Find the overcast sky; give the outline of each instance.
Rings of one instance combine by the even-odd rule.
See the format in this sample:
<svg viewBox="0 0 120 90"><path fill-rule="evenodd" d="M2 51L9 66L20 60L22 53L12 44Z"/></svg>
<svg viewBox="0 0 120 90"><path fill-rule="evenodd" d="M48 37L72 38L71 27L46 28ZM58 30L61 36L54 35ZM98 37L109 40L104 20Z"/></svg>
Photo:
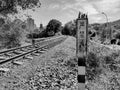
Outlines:
<svg viewBox="0 0 120 90"><path fill-rule="evenodd" d="M43 23L45 25L52 19L57 19L59 20L64 24L69 21L77 18L78 17L78 13L79 11L83 12L88 13L89 21L89 23L93 23L97 22L101 23L106 22L106 18L105 17L101 12L105 12L107 14L109 21L113 21L119 19L120 19L120 0L40 0L42 5L41 4L41 8L37 9L33 14L33 12L29 12L35 20L35 24L36 23L38 27L40 23Z"/></svg>

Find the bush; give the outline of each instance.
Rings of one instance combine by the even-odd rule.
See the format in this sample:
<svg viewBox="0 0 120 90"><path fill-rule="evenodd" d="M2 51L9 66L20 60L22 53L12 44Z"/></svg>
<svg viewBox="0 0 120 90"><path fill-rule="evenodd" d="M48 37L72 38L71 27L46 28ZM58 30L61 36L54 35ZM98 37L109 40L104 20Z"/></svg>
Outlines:
<svg viewBox="0 0 120 90"><path fill-rule="evenodd" d="M120 26L118 25L114 26L115 29L120 29Z"/></svg>
<svg viewBox="0 0 120 90"><path fill-rule="evenodd" d="M102 47L99 46L96 48L96 45L90 45L95 47L93 47L95 50L94 51L92 50L89 51L93 51L88 54L88 57L87 66L86 73L88 84L89 90L94 90L92 89L89 89L95 87L97 86L97 88L99 88L103 87L104 89L101 90L120 90L120 74L119 76L120 70L120 55L119 51L108 49L109 48L102 46L104 47L100 46ZM99 52L96 51L99 50ZM97 48L99 47L100 49ZM107 89L106 87L107 84Z"/></svg>
<svg viewBox="0 0 120 90"><path fill-rule="evenodd" d="M120 33L117 33L115 36L116 39L120 39Z"/></svg>
<svg viewBox="0 0 120 90"><path fill-rule="evenodd" d="M99 57L96 57L98 56L94 53L90 52L88 55L88 60L86 62L87 66L86 64L87 67L86 72L87 80L94 80L96 76L97 77L101 72L100 65L100 61Z"/></svg>
<svg viewBox="0 0 120 90"><path fill-rule="evenodd" d="M56 34L55 33L59 32L61 30L61 26L62 24L59 20L53 19L51 20L50 20L46 28L46 33L47 31L48 36L52 36Z"/></svg>
<svg viewBox="0 0 120 90"><path fill-rule="evenodd" d="M2 27L0 31L0 36L2 37L1 41L3 49L4 48L12 48L17 47L21 45L20 43L22 42L20 42L21 36L21 32L19 28L14 28L11 24L11 22L3 25L2 26Z"/></svg>
<svg viewBox="0 0 120 90"><path fill-rule="evenodd" d="M7 35L6 40L5 44L4 42L4 47L9 48L7 49L16 47L20 46L20 41L17 39L15 34L10 34L12 35Z"/></svg>
<svg viewBox="0 0 120 90"><path fill-rule="evenodd" d="M71 21L65 24L64 29L63 27L62 34L64 35L68 35L75 36L76 34L76 25L75 21L76 23L75 19L73 22Z"/></svg>

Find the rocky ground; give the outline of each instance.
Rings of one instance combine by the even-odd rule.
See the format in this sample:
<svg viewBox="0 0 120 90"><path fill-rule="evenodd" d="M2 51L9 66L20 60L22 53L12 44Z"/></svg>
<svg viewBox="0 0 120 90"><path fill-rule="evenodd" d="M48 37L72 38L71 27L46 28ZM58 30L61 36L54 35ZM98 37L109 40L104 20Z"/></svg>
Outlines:
<svg viewBox="0 0 120 90"><path fill-rule="evenodd" d="M71 37L68 37L64 42L52 48L43 54L39 56L34 56L34 59L32 60L23 60L24 62L22 65L18 66L15 65L9 66L10 71L9 71L5 73L0 72L0 90L77 90L77 62L75 58L75 53L76 51L75 46L76 42L75 38Z"/></svg>

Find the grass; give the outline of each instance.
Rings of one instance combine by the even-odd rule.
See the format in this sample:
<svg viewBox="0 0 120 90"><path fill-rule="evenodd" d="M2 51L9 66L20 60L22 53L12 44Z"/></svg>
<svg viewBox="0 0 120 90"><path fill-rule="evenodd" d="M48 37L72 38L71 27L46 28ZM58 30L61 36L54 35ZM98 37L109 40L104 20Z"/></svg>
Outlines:
<svg viewBox="0 0 120 90"><path fill-rule="evenodd" d="M87 72L86 70L87 74L87 86L89 89L90 90L120 90L120 55L119 50L115 51L117 50L108 49L108 48L104 46L94 45L92 43L92 47L90 44L89 49L89 51L87 63Z"/></svg>

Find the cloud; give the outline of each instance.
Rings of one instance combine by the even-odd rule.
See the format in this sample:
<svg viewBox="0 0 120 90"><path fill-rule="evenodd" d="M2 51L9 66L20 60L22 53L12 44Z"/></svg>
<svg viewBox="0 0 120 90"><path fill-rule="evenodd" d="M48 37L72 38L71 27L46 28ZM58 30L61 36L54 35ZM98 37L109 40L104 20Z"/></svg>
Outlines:
<svg viewBox="0 0 120 90"><path fill-rule="evenodd" d="M120 0L103 0L98 2L93 2L92 1L93 5L99 13L100 14L102 13L100 12L105 12L109 20L109 21L113 21L119 19L120 19L119 15L120 17L120 12L119 14L120 10ZM103 20L106 21L104 19L106 18L102 15L101 14L102 19L100 20L103 21Z"/></svg>
<svg viewBox="0 0 120 90"><path fill-rule="evenodd" d="M91 14L97 14L98 12L97 11L93 6L93 5L86 0L75 0L76 2L77 3L69 4L65 4L63 8L61 9L65 10L68 9L72 9L76 11L80 11Z"/></svg>
<svg viewBox="0 0 120 90"><path fill-rule="evenodd" d="M83 6L83 8L85 11L86 12L90 15L98 14L98 11L92 6L94 5L89 4L85 4L85 6Z"/></svg>
<svg viewBox="0 0 120 90"><path fill-rule="evenodd" d="M50 6L49 4L49 9L56 9L60 8L60 5L58 4L51 4Z"/></svg>
<svg viewBox="0 0 120 90"><path fill-rule="evenodd" d="M89 23L95 23L100 22L101 23L106 22L106 20L103 16L102 18L101 15L89 15L88 19L89 17Z"/></svg>
<svg viewBox="0 0 120 90"><path fill-rule="evenodd" d="M100 2L94 3L95 6L101 11L107 12L111 11L112 13L116 8L117 10L120 4L120 0L103 0Z"/></svg>
<svg viewBox="0 0 120 90"><path fill-rule="evenodd" d="M102 19L106 18L101 14L101 12L105 12L110 20L111 21L116 18L117 19L120 14L119 11L120 13L120 0L75 0L75 3L66 3L62 9L63 10L74 12L70 10L73 10L77 12L80 11L86 13L88 13L90 20L92 20L92 22L97 21L101 22L106 21ZM99 18L98 16L99 14ZM96 19L93 19L94 18Z"/></svg>
<svg viewBox="0 0 120 90"><path fill-rule="evenodd" d="M38 11L38 15L35 16L36 20L41 21L37 19L39 18L43 20L43 21L47 23L49 20L50 19L55 18L59 19L64 23L68 22L69 21L77 18L78 16L79 11L86 13L88 13L88 18L90 23L92 23L96 22L101 23L106 22L106 17L102 14L100 13L102 12L106 13L108 17L109 21L113 21L119 19L120 19L120 0L41 0L42 2L40 3L42 3L41 7Z"/></svg>

